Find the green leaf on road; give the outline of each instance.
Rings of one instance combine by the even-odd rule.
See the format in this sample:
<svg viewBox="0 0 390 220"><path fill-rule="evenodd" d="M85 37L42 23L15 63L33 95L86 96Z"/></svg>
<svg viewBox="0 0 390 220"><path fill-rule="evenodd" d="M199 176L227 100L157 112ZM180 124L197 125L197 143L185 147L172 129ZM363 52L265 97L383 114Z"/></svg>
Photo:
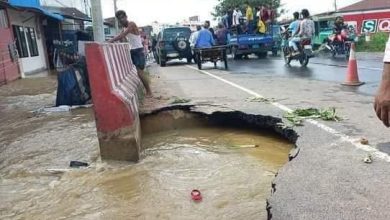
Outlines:
<svg viewBox="0 0 390 220"><path fill-rule="evenodd" d="M254 97L250 97L246 99L246 101L251 102L257 102L270 103L275 101L275 99L271 98L270 99L268 98L261 97L255 96Z"/></svg>
<svg viewBox="0 0 390 220"><path fill-rule="evenodd" d="M283 116L294 125L297 126L301 126L304 119L311 118L319 118L326 121L340 121L341 119L336 113L336 109L334 107L327 109L323 109L311 108L301 109L299 108L290 113L287 113Z"/></svg>
<svg viewBox="0 0 390 220"><path fill-rule="evenodd" d="M191 101L191 99L187 99L177 98L177 97L170 103L173 104L180 104L187 103Z"/></svg>

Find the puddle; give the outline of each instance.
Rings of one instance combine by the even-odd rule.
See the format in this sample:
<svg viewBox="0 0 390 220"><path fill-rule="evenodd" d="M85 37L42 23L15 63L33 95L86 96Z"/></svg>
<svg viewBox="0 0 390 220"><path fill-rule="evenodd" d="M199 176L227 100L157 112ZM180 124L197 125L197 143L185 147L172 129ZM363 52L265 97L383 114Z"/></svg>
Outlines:
<svg viewBox="0 0 390 220"><path fill-rule="evenodd" d="M293 145L274 134L252 129L227 127L222 128L197 114L188 114L181 111L151 116L143 119L143 135L144 159L138 164L118 163L102 163L97 158L97 141L91 109L75 111L67 114L32 118L26 113L30 110L24 103L32 99L40 100L42 97L36 94L26 94L22 92L17 96L7 97L0 105L4 120L13 115L12 120L1 121L0 132L9 138L0 138L1 159L0 164L0 219L266 219L266 198L270 195L272 179L279 168L287 162L289 152ZM92 164L91 168L68 170L69 160L82 160ZM194 203L189 196L192 189L200 189L204 199L198 203ZM50 168L65 169L63 173L55 174L46 171ZM47 104L52 97L43 97L42 102ZM9 127L17 130L12 137ZM9 103L18 103L9 108Z"/></svg>

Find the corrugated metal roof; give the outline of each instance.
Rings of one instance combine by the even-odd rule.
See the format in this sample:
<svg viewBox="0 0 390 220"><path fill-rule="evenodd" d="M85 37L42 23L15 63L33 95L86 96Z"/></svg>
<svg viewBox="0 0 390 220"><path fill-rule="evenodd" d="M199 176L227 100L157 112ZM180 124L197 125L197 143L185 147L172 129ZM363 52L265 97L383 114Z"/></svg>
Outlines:
<svg viewBox="0 0 390 220"><path fill-rule="evenodd" d="M379 10L386 9L390 9L390 0L363 0L361 1L356 3L345 7L340 9L339 8L339 12L347 12L362 11Z"/></svg>
<svg viewBox="0 0 390 220"><path fill-rule="evenodd" d="M70 7L60 7L48 6L44 6L43 8L53 13L62 15L63 17L77 20L92 21L92 19L87 15L80 11L76 8Z"/></svg>
<svg viewBox="0 0 390 220"><path fill-rule="evenodd" d="M12 6L23 9L27 9L39 12L45 15L61 21L65 19L61 16L62 15L52 13L46 10L40 6L40 4L39 0L8 0L8 3Z"/></svg>

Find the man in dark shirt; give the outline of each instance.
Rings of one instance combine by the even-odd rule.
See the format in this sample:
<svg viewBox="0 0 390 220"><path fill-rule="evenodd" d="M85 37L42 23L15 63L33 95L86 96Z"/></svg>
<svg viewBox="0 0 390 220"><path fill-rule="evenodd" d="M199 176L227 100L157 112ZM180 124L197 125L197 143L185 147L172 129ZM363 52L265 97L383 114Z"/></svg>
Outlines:
<svg viewBox="0 0 390 220"><path fill-rule="evenodd" d="M228 15L227 20L228 26L226 28L230 29L232 27L233 23L233 8L229 8L227 15Z"/></svg>
<svg viewBox="0 0 390 220"><path fill-rule="evenodd" d="M338 16L335 20L334 25L334 34L341 34L341 32L343 29L347 28L345 24L344 23L344 19L342 17Z"/></svg>
<svg viewBox="0 0 390 220"><path fill-rule="evenodd" d="M222 23L221 22L218 26L218 30L216 32L216 45L226 45L227 43L227 35L228 31Z"/></svg>

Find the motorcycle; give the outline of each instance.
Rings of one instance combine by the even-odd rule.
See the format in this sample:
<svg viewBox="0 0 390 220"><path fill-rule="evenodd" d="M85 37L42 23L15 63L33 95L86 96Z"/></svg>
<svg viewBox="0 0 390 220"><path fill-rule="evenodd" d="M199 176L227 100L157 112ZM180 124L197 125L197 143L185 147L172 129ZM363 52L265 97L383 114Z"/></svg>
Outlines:
<svg viewBox="0 0 390 220"><path fill-rule="evenodd" d="M289 66L292 60L296 60L300 62L301 66L304 67L308 65L309 61L309 59L313 57L313 51L311 41L310 39L305 39L301 40L297 46L298 46L298 54L293 56L292 53L295 51L289 46L289 42L291 34L288 30L282 33L283 44L282 45L283 56L286 64Z"/></svg>
<svg viewBox="0 0 390 220"><path fill-rule="evenodd" d="M330 51L332 55L333 59L336 55L344 55L347 59L349 58L352 41L350 36L354 34L354 32L353 28L349 28L347 29L343 29L340 34L334 34L330 36L329 37L325 45Z"/></svg>

